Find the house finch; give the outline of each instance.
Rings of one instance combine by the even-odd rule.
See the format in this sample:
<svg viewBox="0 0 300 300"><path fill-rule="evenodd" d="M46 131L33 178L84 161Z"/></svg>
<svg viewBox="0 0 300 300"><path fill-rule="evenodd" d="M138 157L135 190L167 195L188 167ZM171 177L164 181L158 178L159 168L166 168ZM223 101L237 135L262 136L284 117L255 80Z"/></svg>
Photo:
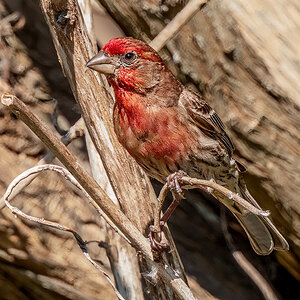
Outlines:
<svg viewBox="0 0 300 300"><path fill-rule="evenodd" d="M90 68L106 75L109 82L113 88L116 102L114 108L113 115L114 129L119 141L135 159L148 175L164 183L169 175L182 170L191 177L209 180L214 180L245 199L257 208L261 208L250 194L242 178L243 166L233 159L232 155L234 148L224 129L224 125L218 115L204 100L201 96L183 86L171 73L157 52L144 42L130 38L117 38L109 41L96 56L91 59L86 65ZM212 192L214 196L229 208L245 230L255 252L261 255L268 255L273 249L280 250L288 250L288 243L267 217L255 215L236 203L217 192Z"/></svg>

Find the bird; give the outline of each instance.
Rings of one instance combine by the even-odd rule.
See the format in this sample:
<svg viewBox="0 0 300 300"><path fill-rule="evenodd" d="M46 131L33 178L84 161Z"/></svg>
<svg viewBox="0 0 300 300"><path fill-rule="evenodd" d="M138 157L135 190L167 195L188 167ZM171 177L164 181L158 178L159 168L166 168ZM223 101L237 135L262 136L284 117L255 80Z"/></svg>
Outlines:
<svg viewBox="0 0 300 300"><path fill-rule="evenodd" d="M87 62L87 67L105 75L114 92L115 100L113 112L113 120L114 130L119 141L128 152L146 172L151 177L163 183L170 175L182 172L193 178L212 180L239 195L255 207L261 209L248 190L243 177L245 167L233 158L234 146L225 130L225 126L216 112L205 100L201 95L189 89L177 80L157 52L150 45L131 37L113 38L104 45L98 53ZM255 252L260 255L268 255L274 250L289 250L289 244L268 217L254 214L232 200L213 190L212 195L229 209L237 219L245 231Z"/></svg>

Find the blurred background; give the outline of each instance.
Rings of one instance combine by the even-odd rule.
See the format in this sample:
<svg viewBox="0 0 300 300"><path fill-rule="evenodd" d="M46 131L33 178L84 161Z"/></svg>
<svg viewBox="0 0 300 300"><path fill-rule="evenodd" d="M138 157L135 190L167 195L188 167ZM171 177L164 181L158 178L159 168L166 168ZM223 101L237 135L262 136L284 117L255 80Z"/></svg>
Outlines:
<svg viewBox="0 0 300 300"><path fill-rule="evenodd" d="M202 94L215 109L227 126L227 131L236 147L236 156L248 169L246 179L249 189L263 208L271 211L272 220L289 242L291 251L274 253L266 257L259 257L253 252L244 231L228 213L229 228L235 247L243 253L267 280L280 299L299 299L300 289L300 132L300 4L298 0L232 1L211 0L202 10L197 12L159 52L168 66L181 82ZM114 293L102 275L86 261L73 238L67 234L45 228L14 217L5 207L0 213L0 299L116 299ZM41 12L38 0L0 0L0 93L9 92L16 95L55 130L51 118L54 107L53 98L58 101L58 123L66 130L79 119L80 113L68 84L61 70L48 28ZM219 205L217 201L195 191L188 194L169 222L170 227L188 276L190 285L196 296L203 289L207 290L207 299L264 299L258 289L236 263L226 243L221 226ZM112 38L127 35L149 42L181 11L188 1L168 0L118 0L93 0L92 5L96 37L100 47ZM97 214L87 206L79 193L55 175L48 173L39 177L14 200L14 204L30 214L50 219L74 228L87 240L105 241L105 235L101 232ZM2 196L10 182L23 171L35 165L46 153L46 148L25 125L6 109L0 105L0 195ZM89 166L84 139L77 139L69 147L80 159L88 171ZM91 246L93 256L110 272L109 262L104 251L95 244ZM154 186L159 190L159 184L154 182Z"/></svg>

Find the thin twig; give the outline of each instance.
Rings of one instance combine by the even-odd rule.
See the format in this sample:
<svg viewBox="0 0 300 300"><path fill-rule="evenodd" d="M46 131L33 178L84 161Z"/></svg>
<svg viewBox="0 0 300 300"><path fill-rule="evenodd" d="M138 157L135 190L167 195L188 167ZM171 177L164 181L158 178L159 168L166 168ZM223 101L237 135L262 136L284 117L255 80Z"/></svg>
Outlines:
<svg viewBox="0 0 300 300"><path fill-rule="evenodd" d="M181 183L181 187L184 189L191 189L206 187L213 189L215 191L219 192L225 196L227 198L237 203L246 209L250 212L256 215L260 215L261 216L266 217L270 215L270 211L265 211L254 206L249 202L244 199L237 194L218 184L212 181L203 180L189 177L185 176L180 179ZM207 188L206 192L213 195Z"/></svg>
<svg viewBox="0 0 300 300"><path fill-rule="evenodd" d="M120 300L125 300L121 294L120 294L110 277L96 261L91 258L88 252L88 248L87 248L86 244L77 232L73 231L72 232L73 234L76 239L77 243L81 249L86 258L90 261L90 263L104 275L110 284L113 288L117 296Z"/></svg>
<svg viewBox="0 0 300 300"><path fill-rule="evenodd" d="M84 132L84 122L82 118L80 118L69 130L61 139L64 145L68 146L71 142L79 137L83 136ZM27 179L22 181L14 191L14 192L11 196L11 200L18 194L35 179L36 176L31 176L31 177ZM39 165L48 164L50 163L54 160L55 156L52 152L48 150L47 154L36 164ZM0 210L4 208L5 204L3 198L1 198L0 201Z"/></svg>
<svg viewBox="0 0 300 300"><path fill-rule="evenodd" d="M265 279L259 272L249 261L243 254L242 252L237 250L234 244L232 237L229 232L226 217L225 211L225 207L221 205L221 224L222 230L224 234L225 239L233 257L237 263L250 278L259 289L262 293L266 300L279 300L271 287Z"/></svg>
<svg viewBox="0 0 300 300"><path fill-rule="evenodd" d="M54 171L58 173L73 184L84 193L87 197L90 202L94 205L95 202L93 201L69 171L60 166L47 164L47 165L36 166L32 168L27 170L15 178L8 187L3 197L5 203L7 207L11 210L13 214L17 215L23 218L46 226L65 231L71 232L75 237L81 249L84 250L82 246L82 240L80 236L73 230L61 224L40 218L28 215L23 212L16 207L11 205L9 201L9 197L14 193L14 189L23 181L21 180L26 180L31 176L35 176L42 172L47 170ZM195 299L189 289L185 290L186 289L184 283L177 273L176 274L177 270L173 270L167 263L163 266L155 262L143 253L144 257L151 267L152 270L156 270L156 274L170 286L177 294L182 299L187 300L191 300ZM101 267L96 263L91 261L91 258L84 252L85 255L89 260L95 266L101 271ZM115 226L110 221L110 220L105 219L111 226ZM119 233L129 242L127 238L117 229L118 233ZM106 273L103 274L106 276Z"/></svg>
<svg viewBox="0 0 300 300"><path fill-rule="evenodd" d="M22 211L16 207L10 204L10 199L9 198L13 191L18 185L22 181L34 174L37 175L44 171L49 170L54 171L58 173L73 184L83 192L83 189L71 174L65 169L59 166L53 165L44 165L40 166L37 166L25 171L14 179L9 186L6 191L3 197L6 205L12 212L14 214L23 218L40 224L46 226L57 229L62 231L71 232L74 236L80 248L85 256L92 264L96 268L104 275L110 284L113 288L117 296L121 300L125 300L119 292L115 286L109 275L103 270L101 266L94 261L90 256L86 244L78 233L74 230L68 227L55 222L50 221L43 218L35 217L27 214Z"/></svg>
<svg viewBox="0 0 300 300"><path fill-rule="evenodd" d="M23 186L22 182L26 182L27 184L33 181L33 179L37 177L41 172L51 170L49 171L54 171L62 175L65 179L69 181L75 186L84 194L88 201L88 203L92 205L96 210L114 230L118 233L129 243L131 243L118 228L102 211L99 206L89 195L82 187L70 172L61 166L48 164L38 165L31 168L25 171L18 176L14 179L10 186L14 186L13 187L9 195L12 201L12 196L14 197L22 190L18 188L20 184ZM3 198L4 202L6 206L8 206L5 202L5 197L7 190Z"/></svg>
<svg viewBox="0 0 300 300"><path fill-rule="evenodd" d="M172 38L191 17L202 7L209 1L207 0L190 0L187 4L170 22L155 38L151 41L150 46L156 50L156 51L160 51L164 46L170 38Z"/></svg>

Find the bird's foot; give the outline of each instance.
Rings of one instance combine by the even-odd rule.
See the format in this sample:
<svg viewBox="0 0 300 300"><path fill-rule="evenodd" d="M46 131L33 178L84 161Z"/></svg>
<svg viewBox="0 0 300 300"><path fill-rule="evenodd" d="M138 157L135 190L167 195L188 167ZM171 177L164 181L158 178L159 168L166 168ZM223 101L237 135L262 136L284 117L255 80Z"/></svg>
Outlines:
<svg viewBox="0 0 300 300"><path fill-rule="evenodd" d="M169 249L169 244L162 230L167 221L176 208L180 202L184 197L183 192L181 186L182 182L181 181L182 177L187 176L187 174L181 170L177 172L170 175L166 178L167 184L168 189L172 192L173 198L172 202L160 220L161 207L163 202L161 202L154 219L155 219L154 224L160 224L158 225L151 225L149 229L150 229L149 238L151 245L152 249L157 252L160 253Z"/></svg>
<svg viewBox="0 0 300 300"><path fill-rule="evenodd" d="M183 192L181 186L181 181L182 177L187 176L187 175L184 171L180 170L179 171L172 174L167 177L167 181L168 187L170 191L174 192L181 197L184 198L183 196Z"/></svg>
<svg viewBox="0 0 300 300"><path fill-rule="evenodd" d="M149 235L148 235L151 245L152 250L159 253L169 250L169 244L162 230L163 226L164 226L165 222L160 222L160 229L156 229L155 226L152 225L149 227L150 231Z"/></svg>

